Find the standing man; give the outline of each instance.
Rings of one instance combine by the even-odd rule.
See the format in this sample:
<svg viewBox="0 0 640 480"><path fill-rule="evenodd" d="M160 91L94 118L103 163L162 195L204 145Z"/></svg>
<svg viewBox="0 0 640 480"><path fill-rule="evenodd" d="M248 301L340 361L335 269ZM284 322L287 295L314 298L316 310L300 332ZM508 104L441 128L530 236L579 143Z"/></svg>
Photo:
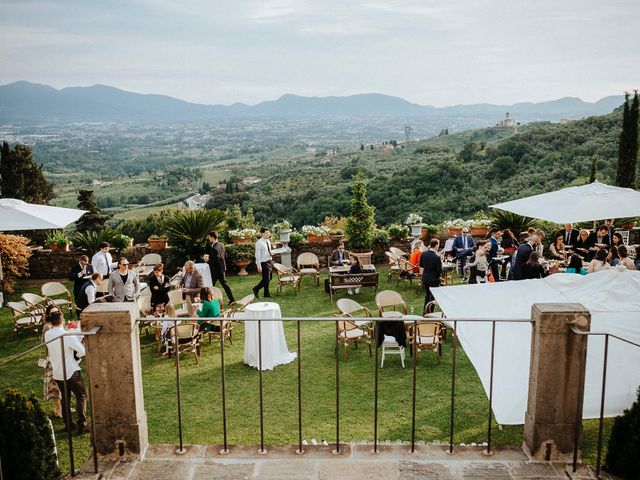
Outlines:
<svg viewBox="0 0 640 480"><path fill-rule="evenodd" d="M423 309L426 307L427 303L435 299L434 298L430 290L433 287L439 287L442 274L442 262L440 257L437 252L439 245L439 240L434 238L430 240L428 249L421 254L420 261L420 265L423 269L422 282L426 289L425 298Z"/></svg>
<svg viewBox="0 0 640 480"><path fill-rule="evenodd" d="M199 295L200 291L204 285L204 281L202 275L196 270L194 261L187 261L184 266L184 274L181 281L181 286L182 298L187 301L187 306L190 317L195 317L195 311L192 304L194 303L196 297Z"/></svg>
<svg viewBox="0 0 640 480"><path fill-rule="evenodd" d="M133 302L137 300L140 292L140 287L138 278L136 273L128 269L129 261L123 257L118 261L118 270L113 272L109 278L108 285L108 292L114 296L116 302Z"/></svg>
<svg viewBox="0 0 640 480"><path fill-rule="evenodd" d="M615 232L614 221L614 219L610 218L612 219L606 219L604 223L604 224L608 229L608 235L609 241L608 245L613 245L613 236Z"/></svg>
<svg viewBox="0 0 640 480"><path fill-rule="evenodd" d="M578 239L579 233L578 229L574 229L572 223L566 223L564 226L565 228L557 233L555 239L556 237L562 235L563 237L564 246L569 245L574 246Z"/></svg>
<svg viewBox="0 0 640 480"><path fill-rule="evenodd" d="M462 278L462 283L466 280L464 267L466 263L466 259L472 254L475 244L473 238L469 234L469 229L465 227L461 229L461 236L456 237L453 243L453 249L455 256L459 263L458 266L460 274Z"/></svg>
<svg viewBox="0 0 640 480"><path fill-rule="evenodd" d="M204 260L209 266L211 274L213 287L219 280L228 297L229 303L233 303L235 300L232 291L225 278L226 266L226 252L224 244L218 241L218 233L212 230L208 235L209 242L205 247L205 251Z"/></svg>
<svg viewBox="0 0 640 480"><path fill-rule="evenodd" d="M501 235L501 231L497 229L491 229L490 233L490 237L488 241L489 245L488 257L487 259L489 263L494 282L500 281L499 274L499 267L500 263L496 260L493 259L498 255L500 247L499 244L499 239Z"/></svg>
<svg viewBox="0 0 640 480"><path fill-rule="evenodd" d="M90 280L85 282L80 289L76 301L76 312L79 319L83 310L96 301L96 294L97 286L103 283L103 277L100 273L94 272L91 276Z"/></svg>
<svg viewBox="0 0 640 480"><path fill-rule="evenodd" d="M527 262L531 254L540 242L539 236L533 235L526 239L525 243L519 246L512 261L512 267L509 273L509 279L518 280L522 279L522 271L523 267Z"/></svg>
<svg viewBox="0 0 640 480"><path fill-rule="evenodd" d="M270 235L269 229L264 227L260 229L261 237L256 243L255 248L255 258L258 272L261 272L262 276L261 281L252 289L255 296L257 299L260 288L264 288L263 295L265 299L271 297L269 290L269 285L272 273L272 261Z"/></svg>
<svg viewBox="0 0 640 480"><path fill-rule="evenodd" d="M74 292L74 301L77 304L80 291L83 285L87 282L89 277L93 274L93 266L89 262L88 256L82 255L79 259L78 263L74 264L70 272L69 277L74 283L73 294Z"/></svg>
<svg viewBox="0 0 640 480"><path fill-rule="evenodd" d="M112 268L116 268L116 264L113 262L111 254L109 252L110 245L106 242L102 242L100 245L100 250L93 255L91 262L94 272L101 273L104 279L108 278L111 272Z"/></svg>
<svg viewBox="0 0 640 480"><path fill-rule="evenodd" d="M62 408L65 425L68 431L76 427L79 434L88 433L86 414L86 394L82 376L80 371L79 358L85 355L84 347L78 338L74 335L64 337L64 353L66 372L63 366L61 341L52 341L66 333L63 324L62 313L53 311L48 316L52 327L44 333L44 339L47 343L48 354L52 367L52 373L62 395ZM76 409L78 422L75 426L68 414L70 410L69 404L71 392L76 398Z"/></svg>

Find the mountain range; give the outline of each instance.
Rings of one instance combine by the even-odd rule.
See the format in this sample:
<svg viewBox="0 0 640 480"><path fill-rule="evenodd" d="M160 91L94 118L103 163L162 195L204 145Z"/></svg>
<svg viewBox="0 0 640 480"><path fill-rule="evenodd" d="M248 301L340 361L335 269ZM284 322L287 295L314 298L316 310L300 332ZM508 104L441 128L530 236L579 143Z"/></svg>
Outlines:
<svg viewBox="0 0 640 480"><path fill-rule="evenodd" d="M509 105L479 104L436 107L416 104L399 97L373 93L346 96L310 97L286 94L276 100L266 101L253 105L238 103L230 105L207 105L192 103L167 96L135 93L104 85L97 85L86 87L69 87L58 90L50 86L23 81L0 86L0 123L83 122L182 122L212 120L231 118L266 118L325 117L338 116L342 117L413 116L440 118L468 117L489 120L500 120L507 112L518 121L556 121L609 113L624 102L623 96L607 96L591 104L573 96L539 103L526 102Z"/></svg>

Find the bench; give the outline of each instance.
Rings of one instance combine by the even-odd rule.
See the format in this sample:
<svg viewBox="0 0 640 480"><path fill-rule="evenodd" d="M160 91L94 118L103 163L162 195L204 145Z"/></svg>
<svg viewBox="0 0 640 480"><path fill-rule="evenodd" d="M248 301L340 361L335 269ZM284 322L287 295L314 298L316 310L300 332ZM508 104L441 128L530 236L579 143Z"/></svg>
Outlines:
<svg viewBox="0 0 640 480"><path fill-rule="evenodd" d="M332 296L335 291L342 289L351 289L367 287L374 288L374 297L377 291L379 272L373 273L347 274L330 274L329 281L331 303L333 301Z"/></svg>

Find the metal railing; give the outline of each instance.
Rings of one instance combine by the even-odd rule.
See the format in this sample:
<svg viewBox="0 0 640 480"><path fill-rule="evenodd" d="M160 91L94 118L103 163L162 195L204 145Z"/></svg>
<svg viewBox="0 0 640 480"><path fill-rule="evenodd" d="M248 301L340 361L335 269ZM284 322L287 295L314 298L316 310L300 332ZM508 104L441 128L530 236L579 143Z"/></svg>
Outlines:
<svg viewBox="0 0 640 480"><path fill-rule="evenodd" d="M340 385L339 322L347 320L364 320L376 324L375 333L375 342L373 438L373 451L378 453L378 405L379 335L381 330L376 326L381 322L405 321L401 318L373 317L285 317L277 319L260 319L245 317L240 313L231 318L223 318L219 320L221 333L223 330L223 322L230 320L240 322L257 322L258 346L258 356L260 439L259 453L266 453L264 438L264 403L263 388L264 382L262 366L262 322L277 321L296 323L298 445L297 453L303 454L302 378L301 374L302 354L300 336L301 322L334 322L336 326L335 343L336 348L335 361L336 394L335 399L335 447L333 452L337 454L341 453L340 433ZM452 326L452 352L449 436L448 453L454 453L456 383L456 362L458 323L491 323L490 371L488 399L486 454L492 454L492 423L495 344L496 323L515 323L532 324L531 320L514 319L510 320L477 319L429 318L413 319L413 334L408 343L413 352L412 379L411 453L415 451L416 434L417 374L416 336L418 323L445 323ZM224 349L224 335L220 333L220 376L223 437L223 449L219 452L223 454L229 451L228 441ZM178 453L184 453L180 373L180 355L176 354L176 370L175 374L178 426ZM204 320L198 317L188 317L170 318L164 317L160 320L171 322L176 326L178 322ZM141 325L156 322L161 319L140 318L136 321ZM218 320L206 319L215 324Z"/></svg>
<svg viewBox="0 0 640 480"><path fill-rule="evenodd" d="M609 348L609 339L612 338L627 344L640 348L640 344L610 333L604 332L584 331L572 325L571 330L574 334L581 336L584 342L590 336L604 336L604 348L602 372L602 379L597 446L596 469L596 478L600 478L602 459L604 421L604 413L607 373L607 368ZM576 418L576 427L574 435L574 447L572 467L572 472L576 474L578 461L578 452L580 440L580 431L579 426L582 420L581 418ZM576 410L578 415L582 411L580 402L584 401L583 396L578 396L578 404ZM581 370L581 382L583 385L586 368L586 355L585 358L585 364Z"/></svg>
<svg viewBox="0 0 640 480"><path fill-rule="evenodd" d="M44 347L50 343L59 341L61 346L61 357L63 374L63 380L64 392L60 393L67 397L64 403L65 411L62 416L68 420L65 424L69 451L70 471L71 475L75 477L75 465L73 447L73 438L70 426L71 422L71 393L68 387L68 382L66 373L65 344L64 339L69 336L84 337L97 334L102 327L97 326L86 332L66 332L48 341L40 343L36 346L31 348L4 361L0 362L0 367L10 364L31 353ZM98 474L98 465L97 452L95 442L95 426L93 420L92 389L92 385L88 370L87 371L87 381L89 385L88 394L88 404L90 409L91 429L90 433L91 439L94 473ZM0 480L3 480L2 464L0 459Z"/></svg>

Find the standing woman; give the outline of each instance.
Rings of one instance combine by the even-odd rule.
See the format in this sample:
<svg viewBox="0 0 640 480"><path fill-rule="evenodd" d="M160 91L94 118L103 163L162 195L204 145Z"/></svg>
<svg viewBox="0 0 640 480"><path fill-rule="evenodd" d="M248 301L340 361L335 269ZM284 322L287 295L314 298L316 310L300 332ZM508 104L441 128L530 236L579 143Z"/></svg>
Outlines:
<svg viewBox="0 0 640 480"><path fill-rule="evenodd" d="M513 234L510 229L505 229L502 235L502 239L500 245L504 251L504 255L507 257L502 265L500 276L502 280L506 279L507 265L511 263L513 256L517 249L518 245L517 240Z"/></svg>
<svg viewBox="0 0 640 480"><path fill-rule="evenodd" d="M169 277L163 274L164 265L160 263L154 266L153 272L147 281L151 292L151 298L150 303L152 312L162 315L169 301L170 281Z"/></svg>
<svg viewBox="0 0 640 480"><path fill-rule="evenodd" d="M45 360L46 362L44 370L44 400L52 400L54 404L54 413L56 417L63 418L62 414L61 397L61 391L53 377L52 365L48 357ZM46 308L44 318L44 324L42 330L42 335L53 327L49 321L50 315L52 312L61 313L58 307L50 303Z"/></svg>

